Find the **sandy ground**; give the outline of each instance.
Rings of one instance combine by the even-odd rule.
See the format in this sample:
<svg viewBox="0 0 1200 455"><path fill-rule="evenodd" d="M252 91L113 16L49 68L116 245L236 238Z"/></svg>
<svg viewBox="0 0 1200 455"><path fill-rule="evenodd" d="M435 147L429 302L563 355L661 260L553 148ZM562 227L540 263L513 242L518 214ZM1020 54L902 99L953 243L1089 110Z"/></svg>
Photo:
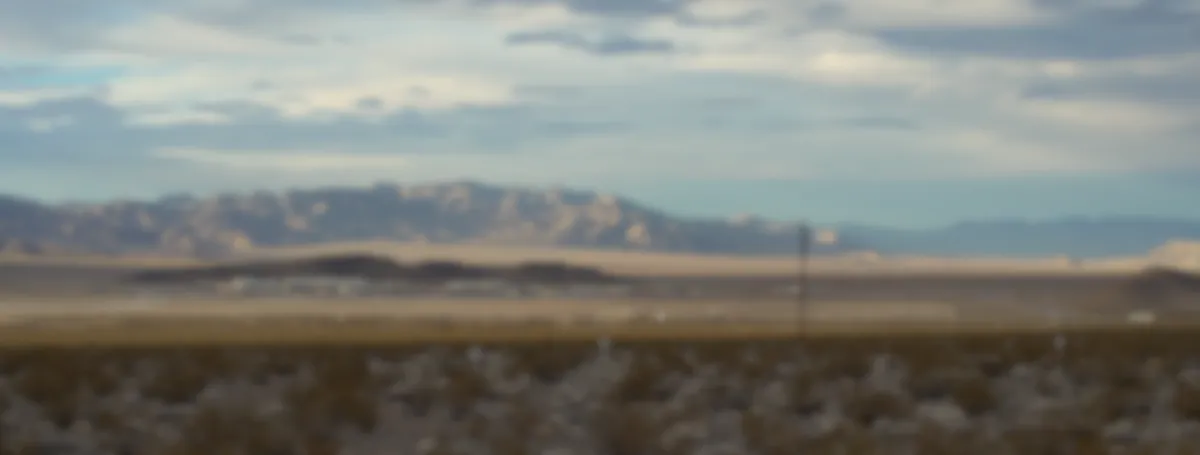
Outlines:
<svg viewBox="0 0 1200 455"><path fill-rule="evenodd" d="M891 272L882 274L817 272L809 282L809 296L819 300L919 301L924 300L990 302L1005 301L1041 304L1048 302L1088 300L1128 278L1130 274L1045 274L1033 272L996 274L970 273L934 273L918 270L910 273ZM133 295L141 293L141 288L124 279L135 269L127 265L113 266L79 263L0 263L0 298L8 298L52 295L85 298L108 295ZM784 296L795 290L795 270L790 273L739 276L728 274L680 276L664 275L630 274L635 280L632 284L658 298L665 296L655 289L684 287L689 290L685 295L698 298L752 298Z"/></svg>

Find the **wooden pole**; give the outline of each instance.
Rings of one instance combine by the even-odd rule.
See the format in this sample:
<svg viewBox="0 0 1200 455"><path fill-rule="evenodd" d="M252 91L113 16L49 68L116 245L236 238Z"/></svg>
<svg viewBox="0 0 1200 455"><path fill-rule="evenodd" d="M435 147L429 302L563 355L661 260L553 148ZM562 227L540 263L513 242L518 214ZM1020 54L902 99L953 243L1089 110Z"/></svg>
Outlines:
<svg viewBox="0 0 1200 455"><path fill-rule="evenodd" d="M802 317L808 305L810 280L809 277L809 257L811 252L812 240L812 231L807 223L801 223L799 227L798 238L798 247L797 251L798 255L797 291L796 296L799 315Z"/></svg>

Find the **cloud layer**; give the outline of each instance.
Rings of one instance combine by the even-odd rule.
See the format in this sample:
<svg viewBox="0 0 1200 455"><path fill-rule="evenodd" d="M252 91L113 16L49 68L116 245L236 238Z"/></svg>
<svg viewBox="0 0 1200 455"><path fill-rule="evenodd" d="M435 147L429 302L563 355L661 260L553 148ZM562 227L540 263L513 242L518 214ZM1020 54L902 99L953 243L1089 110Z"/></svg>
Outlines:
<svg viewBox="0 0 1200 455"><path fill-rule="evenodd" d="M0 137L3 189L59 197L398 180L456 178L595 185L638 179L821 179L900 180L1045 175L1200 173L1200 0L907 0L349 0L338 2L307 0L0 0Z"/></svg>

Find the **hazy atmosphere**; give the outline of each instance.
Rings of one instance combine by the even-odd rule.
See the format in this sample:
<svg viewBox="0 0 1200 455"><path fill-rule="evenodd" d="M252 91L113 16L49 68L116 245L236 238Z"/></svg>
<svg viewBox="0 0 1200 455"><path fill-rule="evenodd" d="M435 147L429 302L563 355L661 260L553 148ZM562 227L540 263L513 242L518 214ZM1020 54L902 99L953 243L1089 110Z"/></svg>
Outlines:
<svg viewBox="0 0 1200 455"><path fill-rule="evenodd" d="M1195 214L1184 195L1200 192L1200 27L1200 2L1188 0L980 0L968 2L862 0L838 2L801 0L676 1L614 0L309 1L291 0L0 0L0 191L48 200L147 197L170 193L460 179L536 185L560 184L617 193L682 214L723 215L750 211L773 217L921 226L974 218L1126 214L1189 217Z"/></svg>

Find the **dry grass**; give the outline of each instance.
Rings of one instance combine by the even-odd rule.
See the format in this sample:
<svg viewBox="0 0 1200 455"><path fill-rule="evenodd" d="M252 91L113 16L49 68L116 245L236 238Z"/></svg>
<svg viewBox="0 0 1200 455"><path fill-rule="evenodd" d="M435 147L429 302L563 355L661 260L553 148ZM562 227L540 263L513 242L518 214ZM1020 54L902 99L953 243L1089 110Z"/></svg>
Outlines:
<svg viewBox="0 0 1200 455"><path fill-rule="evenodd" d="M584 341L605 338L621 340L774 340L806 337L858 338L884 334L904 337L941 336L1031 335L1065 333L1110 333L1115 334L1170 333L1200 330L1200 322L1193 319L1168 320L1151 326L1137 326L1118 321L1087 321L1052 324L1037 321L959 322L873 320L817 323L782 319L760 322L711 320L691 320L663 323L618 318L589 324L567 324L546 320L447 320L424 317L393 317L367 312L336 319L318 313L290 315L283 309L272 309L276 312L258 316L252 311L175 316L165 310L161 315L108 317L43 316L24 323L10 323L0 328L0 346L14 347L61 346L135 346L160 347L274 345L418 345L431 343ZM1046 346L1001 345L996 352L1012 360L1029 361L1046 360ZM936 368L945 357L925 354L914 359L915 369ZM843 370L863 367L845 364L826 366Z"/></svg>

